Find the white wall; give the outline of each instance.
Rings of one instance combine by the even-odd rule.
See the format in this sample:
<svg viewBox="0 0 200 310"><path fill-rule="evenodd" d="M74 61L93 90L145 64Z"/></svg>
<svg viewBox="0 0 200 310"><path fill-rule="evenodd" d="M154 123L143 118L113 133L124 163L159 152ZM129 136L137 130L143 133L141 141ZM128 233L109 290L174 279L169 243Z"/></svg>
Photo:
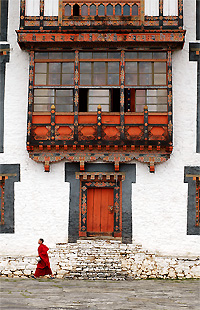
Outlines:
<svg viewBox="0 0 200 310"><path fill-rule="evenodd" d="M184 10L184 23L187 34L184 49L173 53L173 84L174 106L174 150L170 160L163 164L157 165L155 174L150 174L147 165L136 162L137 177L136 182L132 187L133 227L133 237L135 241L142 244L146 249L163 254L192 256L200 254L200 236L190 236L186 235L187 219L187 200L188 184L184 184L184 166L191 165L200 165L200 154L196 154L196 113L197 91L197 62L189 62L189 41L195 41L195 2L186 0ZM69 189L68 183L64 182L64 162L51 165L51 173L43 173L43 165L36 163L30 159L26 150L26 140L28 88L28 53L20 49L18 45L15 31L19 26L19 0L10 0L9 11L9 17L8 40L11 45L11 54L10 61L6 66L5 105L5 153L0 154L0 164L20 164L21 182L15 183L15 234L0 234L1 254L14 255L36 255L38 238L43 237L47 246L54 247L56 242L66 242L68 235Z"/></svg>

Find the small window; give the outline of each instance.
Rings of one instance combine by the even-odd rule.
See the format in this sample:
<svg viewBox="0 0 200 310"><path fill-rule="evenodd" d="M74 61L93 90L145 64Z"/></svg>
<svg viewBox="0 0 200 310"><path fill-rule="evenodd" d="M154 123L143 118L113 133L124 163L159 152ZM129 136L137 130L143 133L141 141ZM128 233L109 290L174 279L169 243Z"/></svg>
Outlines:
<svg viewBox="0 0 200 310"><path fill-rule="evenodd" d="M130 16L130 6L127 4L125 4L123 8L123 15L126 16Z"/></svg>
<svg viewBox="0 0 200 310"><path fill-rule="evenodd" d="M73 7L73 16L79 16L79 5L77 4L76 3Z"/></svg>
<svg viewBox="0 0 200 310"><path fill-rule="evenodd" d="M101 16L105 16L105 6L102 4L100 4L98 8L98 15Z"/></svg>
<svg viewBox="0 0 200 310"><path fill-rule="evenodd" d="M135 3L132 7L132 15L134 16L138 16L138 7Z"/></svg>
<svg viewBox="0 0 200 310"><path fill-rule="evenodd" d="M81 15L84 16L88 16L88 6L84 4L83 6L82 4L81 11Z"/></svg>
<svg viewBox="0 0 200 310"><path fill-rule="evenodd" d="M121 16L121 5L117 4L115 7L115 15L117 16Z"/></svg>
<svg viewBox="0 0 200 310"><path fill-rule="evenodd" d="M93 3L90 7L90 16L96 16L96 7Z"/></svg>
<svg viewBox="0 0 200 310"><path fill-rule="evenodd" d="M107 16L113 16L113 5L109 4L107 6Z"/></svg>
<svg viewBox="0 0 200 310"><path fill-rule="evenodd" d="M71 6L67 4L65 7L65 16L71 16Z"/></svg>
<svg viewBox="0 0 200 310"><path fill-rule="evenodd" d="M88 96L88 111L91 112L97 111L98 107L98 105L101 105L101 108L103 112L109 112L110 110L110 91L107 89L89 89Z"/></svg>

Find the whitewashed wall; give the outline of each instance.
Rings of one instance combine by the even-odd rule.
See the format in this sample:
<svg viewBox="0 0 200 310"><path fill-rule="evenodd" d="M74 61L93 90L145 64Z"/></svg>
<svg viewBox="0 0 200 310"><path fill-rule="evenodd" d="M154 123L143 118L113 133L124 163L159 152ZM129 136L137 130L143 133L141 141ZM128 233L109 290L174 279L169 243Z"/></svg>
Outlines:
<svg viewBox="0 0 200 310"><path fill-rule="evenodd" d="M184 26L187 31L186 41L184 49L173 53L174 136L174 150L170 160L165 163L156 166L156 174L150 174L147 165L136 162L137 172L136 183L132 185L133 231L133 237L136 243L141 243L145 249L163 254L171 255L194 256L200 254L200 236L188 236L186 232L187 226L187 204L188 184L184 184L184 166L191 165L200 166L200 154L196 154L196 113L197 91L197 62L189 62L189 41L195 41L195 1L184 0ZM26 150L28 83L28 53L20 49L17 43L15 30L19 27L20 0L10 0L9 9L8 41L11 45L11 51L10 62L6 64L5 107L5 153L0 154L0 164L20 164L21 181L15 184L15 234L0 234L1 255L36 255L38 238L43 237L47 246L54 247L56 242L66 242L68 237L69 189L69 184L64 181L64 162L53 164L50 173L44 173L42 164L36 163L29 158Z"/></svg>
<svg viewBox="0 0 200 310"><path fill-rule="evenodd" d="M39 16L40 14L40 0L26 0L26 16Z"/></svg>
<svg viewBox="0 0 200 310"><path fill-rule="evenodd" d="M47 16L58 16L59 0L45 0L44 3L44 15Z"/></svg>

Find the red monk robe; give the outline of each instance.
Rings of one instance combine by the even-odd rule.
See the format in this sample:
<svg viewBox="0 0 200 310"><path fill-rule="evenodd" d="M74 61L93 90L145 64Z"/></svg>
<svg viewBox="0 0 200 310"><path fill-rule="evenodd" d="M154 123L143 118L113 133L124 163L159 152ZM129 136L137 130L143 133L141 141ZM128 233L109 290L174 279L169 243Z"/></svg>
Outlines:
<svg viewBox="0 0 200 310"><path fill-rule="evenodd" d="M41 243L38 248L38 251L39 257L42 259L38 262L37 267L34 276L37 277L47 275L52 275L52 270L51 272L50 264L47 252L50 249L47 246L42 243Z"/></svg>

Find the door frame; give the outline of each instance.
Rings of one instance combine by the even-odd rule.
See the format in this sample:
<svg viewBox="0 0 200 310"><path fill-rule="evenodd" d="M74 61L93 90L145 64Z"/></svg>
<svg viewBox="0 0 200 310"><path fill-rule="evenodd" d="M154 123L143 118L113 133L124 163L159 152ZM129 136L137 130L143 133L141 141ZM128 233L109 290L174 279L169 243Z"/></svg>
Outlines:
<svg viewBox="0 0 200 310"><path fill-rule="evenodd" d="M80 184L79 207L79 237L83 237L87 238L87 188L114 188L114 237L122 237L122 181L125 180L125 173L103 172L77 172L75 178L80 180Z"/></svg>

